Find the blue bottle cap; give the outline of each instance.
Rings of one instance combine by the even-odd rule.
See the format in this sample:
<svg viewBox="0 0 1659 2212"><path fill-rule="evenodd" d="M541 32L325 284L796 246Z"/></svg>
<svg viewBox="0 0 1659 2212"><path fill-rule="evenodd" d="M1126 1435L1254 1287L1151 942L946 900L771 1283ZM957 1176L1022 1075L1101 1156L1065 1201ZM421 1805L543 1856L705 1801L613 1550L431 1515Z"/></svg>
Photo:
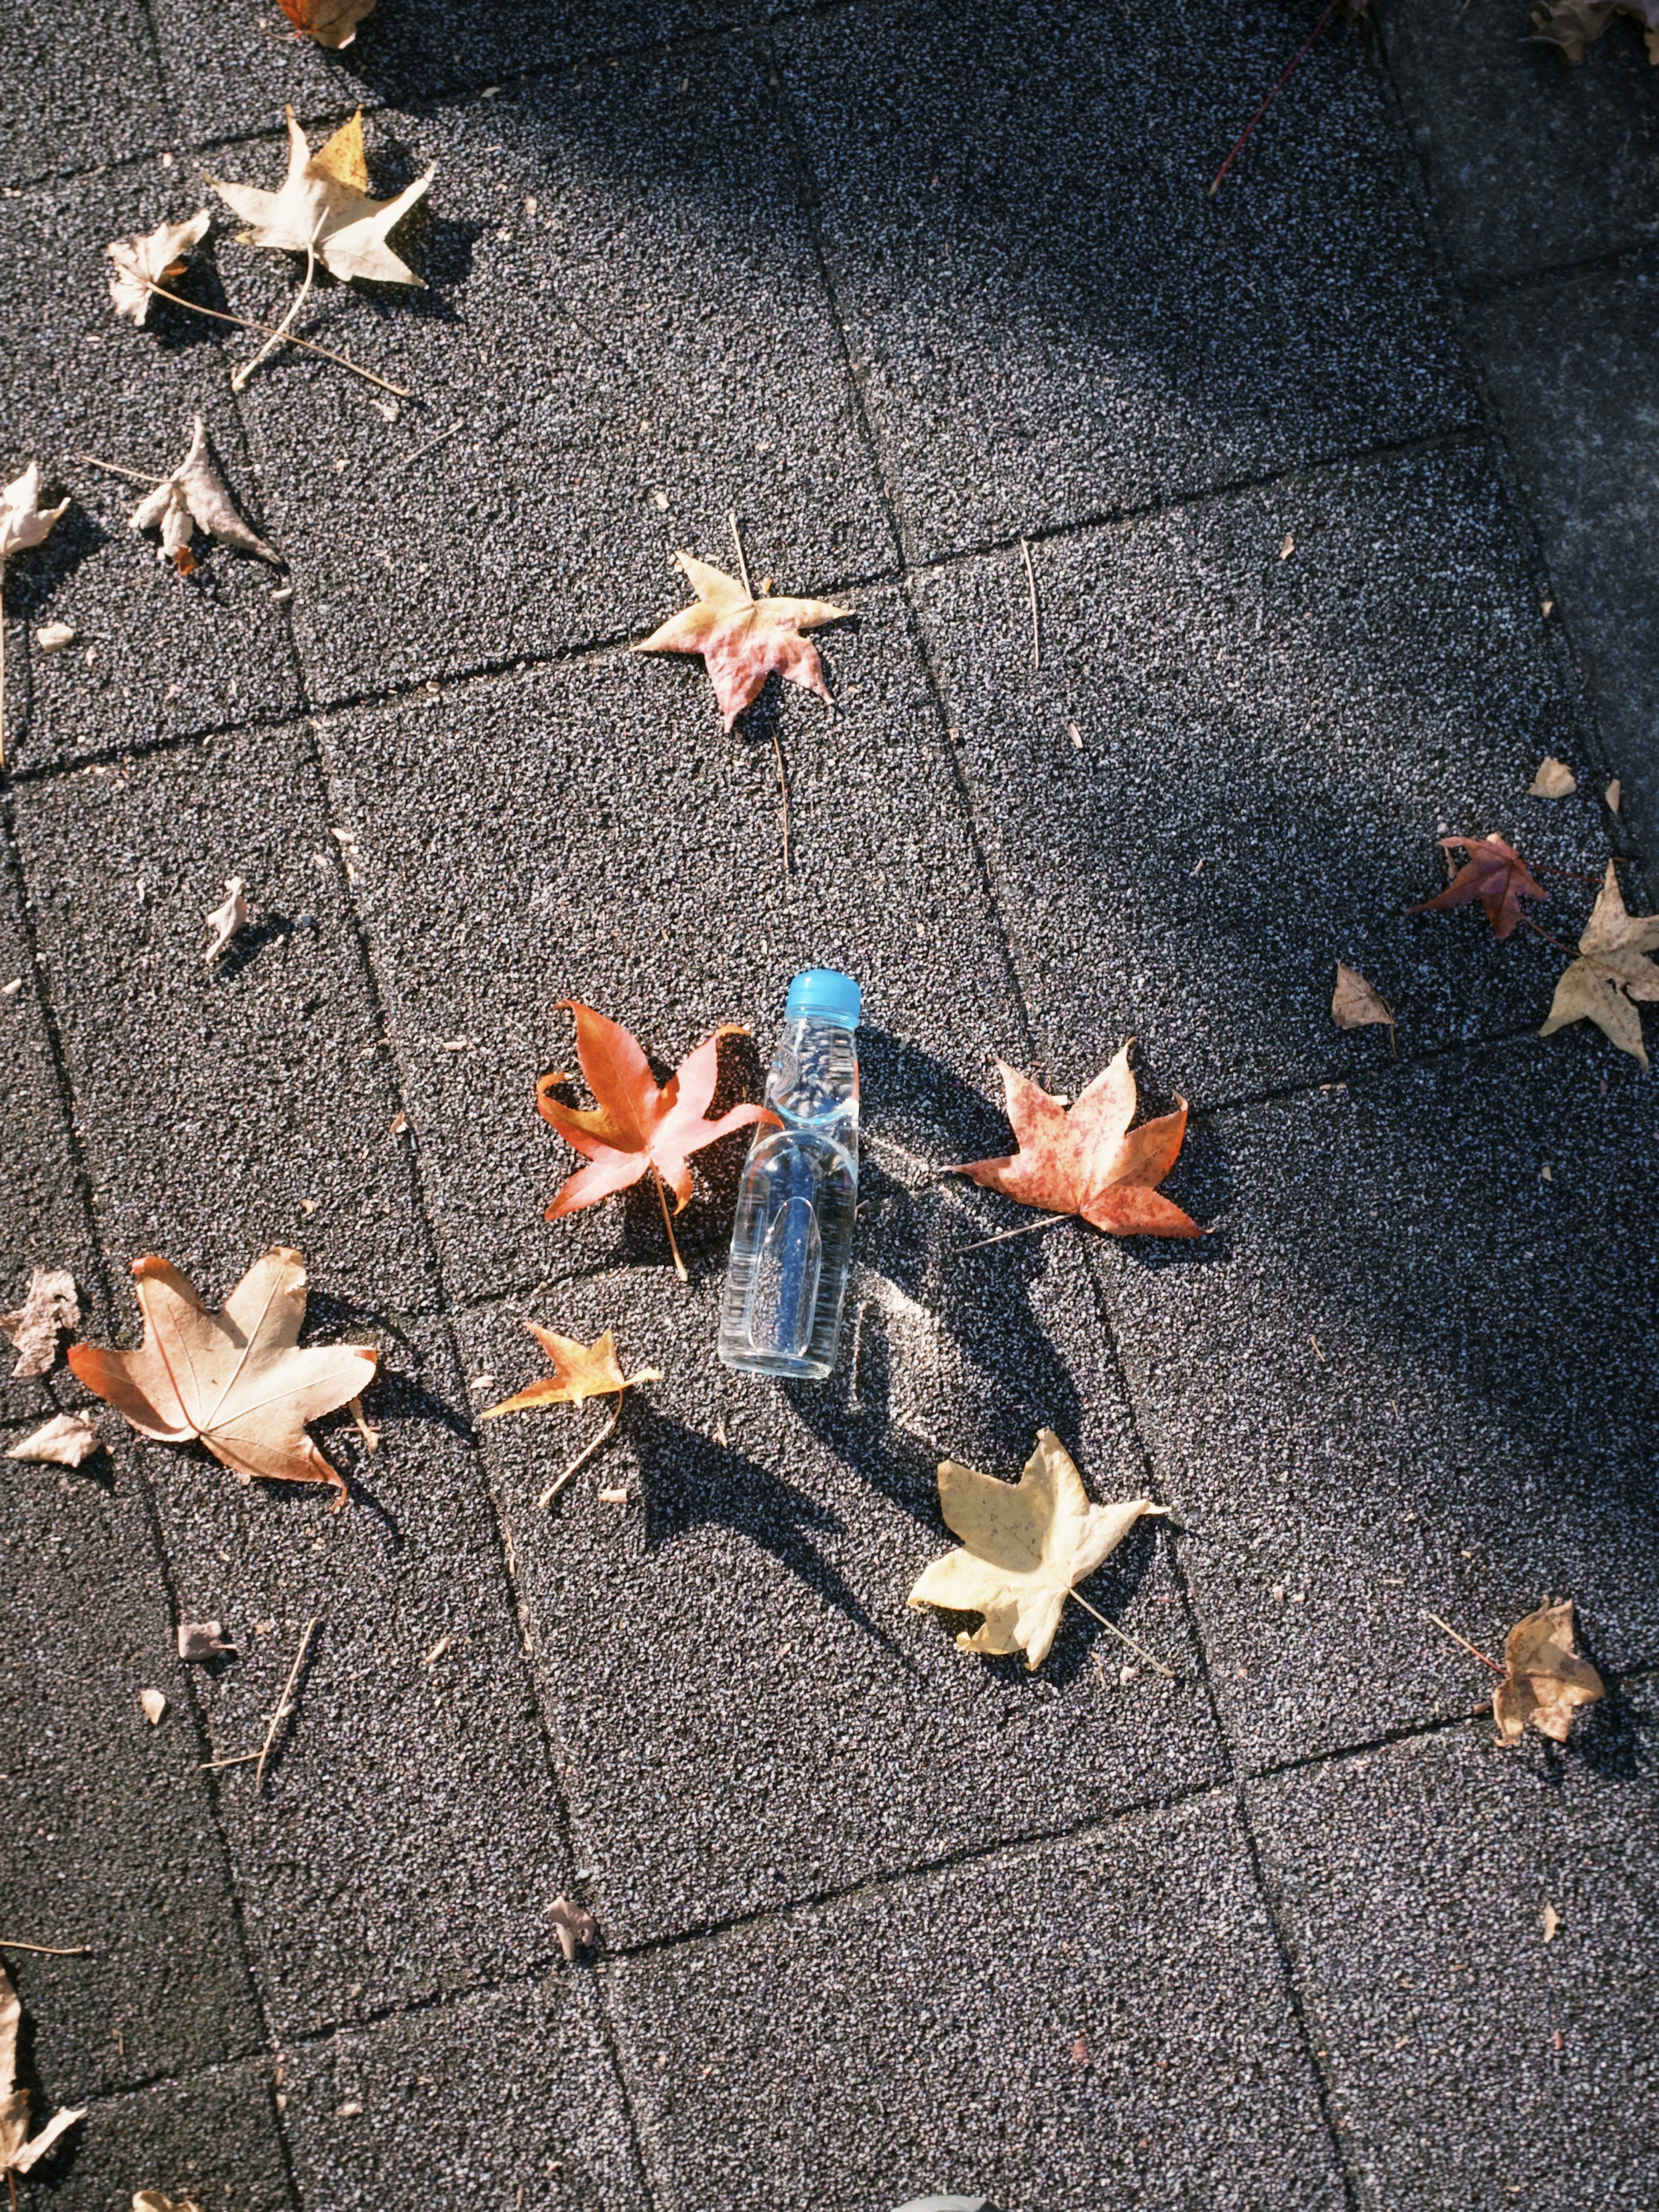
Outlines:
<svg viewBox="0 0 1659 2212"><path fill-rule="evenodd" d="M811 969L800 972L790 982L786 1006L786 1019L815 1018L826 1019L854 1030L859 1026L861 1007L860 987L853 978L831 969Z"/></svg>

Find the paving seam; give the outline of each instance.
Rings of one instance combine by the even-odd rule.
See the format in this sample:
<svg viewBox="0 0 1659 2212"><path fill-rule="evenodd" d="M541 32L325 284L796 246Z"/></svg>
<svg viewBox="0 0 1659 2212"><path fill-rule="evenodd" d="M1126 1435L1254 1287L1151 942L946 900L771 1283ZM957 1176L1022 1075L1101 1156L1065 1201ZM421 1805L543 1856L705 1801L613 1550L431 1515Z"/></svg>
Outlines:
<svg viewBox="0 0 1659 2212"><path fill-rule="evenodd" d="M1464 304L1479 308L1574 283L1626 270L1650 269L1659 259L1659 240L1651 239L1577 260L1550 264L1486 279L1473 278L1459 287Z"/></svg>

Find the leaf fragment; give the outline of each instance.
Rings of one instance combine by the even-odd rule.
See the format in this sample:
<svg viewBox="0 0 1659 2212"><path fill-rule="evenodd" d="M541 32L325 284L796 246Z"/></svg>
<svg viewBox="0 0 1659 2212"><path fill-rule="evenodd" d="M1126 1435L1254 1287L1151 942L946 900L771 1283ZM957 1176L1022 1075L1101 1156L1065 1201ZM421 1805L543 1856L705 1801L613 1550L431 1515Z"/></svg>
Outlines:
<svg viewBox="0 0 1659 2212"><path fill-rule="evenodd" d="M78 634L70 625L58 620L41 624L35 632L35 645L42 655L51 656L74 642Z"/></svg>
<svg viewBox="0 0 1659 2212"><path fill-rule="evenodd" d="M1648 956L1659 946L1659 917L1632 917L1627 913L1617 880L1615 863L1609 860L1595 908L1578 944L1579 957L1564 973L1557 984L1550 1012L1539 1034L1546 1036L1577 1020L1589 1019L1600 1028L1613 1045L1647 1066L1649 1063L1637 1002L1659 1002L1659 968Z"/></svg>
<svg viewBox="0 0 1659 2212"><path fill-rule="evenodd" d="M179 1622L177 1632L177 1647L180 1661L198 1662L218 1656L238 1656L238 1648L224 1638L222 1623L216 1620L204 1622Z"/></svg>
<svg viewBox="0 0 1659 2212"><path fill-rule="evenodd" d="M1339 961L1336 964L1336 981L1331 1006L1332 1018L1338 1026L1347 1029L1372 1024L1385 1024L1393 1030L1396 1021L1389 1005L1359 973Z"/></svg>
<svg viewBox="0 0 1659 2212"><path fill-rule="evenodd" d="M56 1357L58 1334L78 1328L81 1317L74 1279L67 1269L33 1269L21 1307L0 1316L0 1330L11 1342L20 1355L11 1379L15 1380L43 1375L50 1370Z"/></svg>
<svg viewBox="0 0 1659 2212"><path fill-rule="evenodd" d="M211 213L207 208L177 223L162 222L149 234L133 234L113 240L104 249L114 269L107 282L115 315L140 327L145 322L155 285L184 274L191 256L210 227Z"/></svg>
<svg viewBox="0 0 1659 2212"><path fill-rule="evenodd" d="M161 539L159 558L173 560L182 574L190 574L197 564L188 549L197 526L222 542L281 567L281 556L241 520L210 457L204 420L199 415L195 419L191 443L183 463L145 496L130 517L128 527L135 532L159 529Z"/></svg>
<svg viewBox="0 0 1659 2212"><path fill-rule="evenodd" d="M1604 1686L1595 1669L1576 1652L1572 1600L1541 1606L1510 1630L1504 1646L1505 1675L1493 1692L1493 1714L1504 1743L1519 1743L1529 1722L1542 1735L1560 1744L1567 1741L1574 1708L1601 1698Z"/></svg>
<svg viewBox="0 0 1659 2212"><path fill-rule="evenodd" d="M1549 799L1555 799L1571 795L1577 788L1577 777L1566 763L1550 755L1542 762L1529 787L1528 795Z"/></svg>
<svg viewBox="0 0 1659 2212"><path fill-rule="evenodd" d="M15 2175L27 2172L47 2154L66 2130L85 2117L85 2108L58 2110L32 2140L28 2135L28 2090L16 2086L17 2046L22 2008L4 1966L0 1966L0 2173L6 2174L15 2203Z"/></svg>
<svg viewBox="0 0 1659 2212"><path fill-rule="evenodd" d="M943 1518L963 1545L928 1567L909 1591L908 1604L981 1613L981 1628L955 1638L959 1649L995 1656L1024 1650L1028 1670L1036 1669L1052 1646L1066 1597L1118 1547L1139 1519L1167 1511L1143 1496L1102 1506L1090 1501L1076 1466L1052 1430L1042 1429L1018 1485L1011 1485L951 1461L939 1463L938 1479Z"/></svg>
<svg viewBox="0 0 1659 2212"><path fill-rule="evenodd" d="M226 879L226 899L205 917L210 928L210 942L204 956L204 964L214 964L249 920L249 910L244 895L245 881L238 876Z"/></svg>
<svg viewBox="0 0 1659 2212"><path fill-rule="evenodd" d="M313 155L291 107L285 110L289 141L289 169L277 192L207 179L231 210L252 226L250 243L301 254L311 251L333 275L343 280L357 278L424 288L422 281L388 247L386 236L426 192L436 170L430 169L390 201L378 202L369 197L361 107Z"/></svg>
<svg viewBox="0 0 1659 2212"><path fill-rule="evenodd" d="M66 497L56 508L43 508L40 502L41 472L39 464L31 462L18 477L0 489L0 579L3 578L6 563L13 555L41 544L70 503Z"/></svg>
<svg viewBox="0 0 1659 2212"><path fill-rule="evenodd" d="M1561 1916L1551 1901L1545 1901L1540 1917L1543 1942L1547 1943L1554 1939L1561 1925Z"/></svg>
<svg viewBox="0 0 1659 2212"><path fill-rule="evenodd" d="M1617 815L1620 811L1622 794L1620 779L1615 777L1609 781L1604 794L1604 801L1609 811Z"/></svg>
<svg viewBox="0 0 1659 2212"><path fill-rule="evenodd" d="M5 1455L9 1459L24 1462L57 1464L70 1468L78 1467L102 1447L98 1431L80 1414L62 1413L11 1448Z"/></svg>
<svg viewBox="0 0 1659 2212"><path fill-rule="evenodd" d="M1062 1214L1075 1214L1109 1235L1198 1238L1206 1232L1155 1188L1172 1171L1182 1147L1187 1122L1187 1102L1178 1098L1176 1111L1130 1129L1137 1105L1137 1083L1129 1065L1133 1038L1069 1106L1001 1061L1006 1112L1018 1143L1017 1153L949 1168L1029 1206Z"/></svg>
<svg viewBox="0 0 1659 2212"><path fill-rule="evenodd" d="M163 1442L201 1441L214 1456L242 1479L328 1483L335 1488L337 1511L348 1499L344 1481L306 1431L306 1425L360 1395L376 1373L380 1354L372 1347L346 1345L301 1347L297 1341L306 1308L307 1278L300 1253L277 1246L253 1263L216 1313L210 1313L190 1281L159 1255L143 1256L132 1264L146 1331L137 1352L116 1352L77 1343L69 1354L70 1368L87 1388L114 1406L142 1435Z"/></svg>
<svg viewBox="0 0 1659 2212"><path fill-rule="evenodd" d="M165 1694L154 1688L145 1688L140 1693L141 1707L147 1720L152 1727L158 1726L167 1708L168 1701Z"/></svg>
<svg viewBox="0 0 1659 2212"><path fill-rule="evenodd" d="M725 731L729 732L739 714L757 698L772 671L810 690L833 707L816 647L798 632L850 617L854 611L817 600L753 596L746 584L681 550L672 556L696 592L697 604L671 618L632 649L640 652L670 652L702 655L714 684Z"/></svg>
<svg viewBox="0 0 1659 2212"><path fill-rule="evenodd" d="M574 1960L579 1948L596 1947L599 1934L598 1924L592 1915L568 1895L562 1895L554 1900L550 1911L562 1956L568 1963Z"/></svg>
<svg viewBox="0 0 1659 2212"><path fill-rule="evenodd" d="M329 50L337 51L354 43L359 21L374 9L375 0L278 0L284 15L297 29Z"/></svg>
<svg viewBox="0 0 1659 2212"><path fill-rule="evenodd" d="M1499 940L1507 939L1521 920L1519 902L1522 897L1542 901L1549 896L1534 878L1520 854L1501 836L1493 835L1484 837L1449 837L1438 840L1443 850L1464 849L1468 855L1444 890L1407 911L1408 915L1450 909L1479 901Z"/></svg>

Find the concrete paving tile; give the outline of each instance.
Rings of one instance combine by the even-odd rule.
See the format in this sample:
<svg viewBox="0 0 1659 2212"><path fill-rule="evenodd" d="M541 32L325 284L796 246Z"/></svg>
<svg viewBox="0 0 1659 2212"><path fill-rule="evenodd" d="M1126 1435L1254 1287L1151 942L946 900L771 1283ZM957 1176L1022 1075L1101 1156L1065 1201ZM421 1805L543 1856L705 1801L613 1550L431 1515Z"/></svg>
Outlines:
<svg viewBox="0 0 1659 2212"><path fill-rule="evenodd" d="M627 1269L562 1285L534 1302L538 1317L587 1341L612 1326L628 1369L659 1367L666 1377L629 1402L616 1437L545 1513L537 1501L602 1422L598 1407L503 1416L481 1425L482 1447L512 1535L542 1694L559 1743L580 1871L610 1943L630 1943L790 1901L963 1850L1054 1829L1219 1778L1222 1761L1164 1539L1146 1522L1090 1585L1089 1599L1182 1677L1120 1679L1131 1653L1074 1607L1042 1671L957 1652L943 1622L904 1603L916 1576L954 1542L939 1516L936 1465L950 1455L1013 1479L1045 1424L1068 1443L1097 1498L1139 1495L1145 1478L1081 1255L1052 1238L958 1255L977 1231L975 1204L936 1193L922 1170L875 1147L862 1179L859 1261L848 1291L842 1358L830 1383L784 1388L720 1370L714 1361L720 1270L685 1290L664 1270ZM546 1370L514 1307L466 1316L464 1349L480 1407Z"/></svg>
<svg viewBox="0 0 1659 2212"><path fill-rule="evenodd" d="M261 491L246 457L213 324L158 302L141 331L113 318L102 250L108 240L182 217L203 204L202 187L182 167L146 164L0 200L0 284L9 302L7 343L0 353L0 403L8 427L0 466L7 480L31 459L40 460L54 501L69 494L74 502L46 544L14 561L7 578L9 758L20 769L81 751L113 752L122 746L291 711L297 683L276 573L267 563L223 546L202 547L200 573L186 580L158 560L158 539L131 533L126 525L143 489L74 458L83 453L159 478L183 459L196 414L204 416L222 471L240 510L257 528L265 525ZM33 645L33 632L45 621L65 622L78 633L75 645L48 657ZM222 307L209 245L204 270L190 280L193 297Z"/></svg>
<svg viewBox="0 0 1659 2212"><path fill-rule="evenodd" d="M191 2199L205 2212L292 2212L296 2201L288 2177L272 2099L271 2062L268 2058L198 2073L96 2103L59 2153L29 2176L27 2202L61 2212L106 2212L130 2204L137 2191L157 2188L177 2200ZM56 2099L61 2087L55 2080L49 2085Z"/></svg>
<svg viewBox="0 0 1659 2212"><path fill-rule="evenodd" d="M879 590L858 595L859 620L821 634L837 718L799 689L775 684L728 740L700 664L677 657L586 662L322 723L337 819L356 830L358 888L452 1296L475 1297L622 1258L666 1261L659 1209L648 1188L551 1225L541 1216L574 1159L534 1110L537 1076L574 1063L563 998L582 999L628 1024L665 1072L721 1023L748 1022L755 1036L725 1048L728 1097L759 1097L790 974L811 963L844 966L865 988L864 1102L870 1123L898 1146L942 1160L983 1156L1003 1126L980 1090L995 1052L1014 1049L1019 1018L921 664L908 645L902 600ZM679 1229L687 1253L723 1252L743 1142L737 1137L696 1156L700 1190ZM794 874L783 882L772 732L777 732L790 773Z"/></svg>
<svg viewBox="0 0 1659 2212"><path fill-rule="evenodd" d="M1194 1211L1220 1232L1204 1248L1101 1248L1101 1264L1160 1485L1190 1532L1186 1549L1216 1684L1233 1737L1251 1762L1297 1758L1467 1710L1489 1692L1481 1669L1420 1616L1433 1611L1488 1651L1547 1589L1577 1598L1597 1662L1628 1668L1659 1652L1659 1580L1649 1495L1659 1330L1641 1290L1654 1269L1659 1152L1651 1078L1580 1030L1216 1117L1192 1136Z"/></svg>
<svg viewBox="0 0 1659 2212"><path fill-rule="evenodd" d="M1550 48L1529 40L1528 18L1504 0L1476 0L1449 9L1437 0L1398 0L1378 17L1390 67L1426 174L1438 221L1460 279L1477 287L1534 270L1582 261L1641 244L1659 234L1659 122L1654 113L1639 24L1618 22L1574 69Z"/></svg>
<svg viewBox="0 0 1659 2212"><path fill-rule="evenodd" d="M1654 863L1659 853L1659 629L1653 607L1659 584L1659 502L1650 465L1654 412L1642 398L1659 359L1659 276L1637 272L1595 276L1495 302L1471 316L1470 336L1502 410L1505 436L1521 473L1577 660L1582 667L1610 763L1622 778L1624 813Z"/></svg>
<svg viewBox="0 0 1659 2212"><path fill-rule="evenodd" d="M91 10L72 0L39 0L39 4L8 9L0 23L0 80L14 89L0 125L0 181L13 185L167 145L172 126L144 0L114 0Z"/></svg>
<svg viewBox="0 0 1659 2212"><path fill-rule="evenodd" d="M390 2019L290 2052L284 2062L285 2124L302 2199L320 2207L381 2207L390 2201L459 2209L525 2200L554 2212L634 2212L644 2204L627 2116L599 2010L602 1979L586 1969L565 1969L556 1977Z"/></svg>
<svg viewBox="0 0 1659 2212"><path fill-rule="evenodd" d="M54 1946L90 1945L91 1956L58 1958L0 1948L32 2021L34 2061L56 2095L74 2104L164 2073L181 2072L255 2048L262 2034L234 1925L225 1855L200 1767L203 1756L149 1523L131 1487L101 1455L76 1469L3 1462L5 1567L0 1587L0 1771L5 1774L6 1848L0 1855L0 1934ZM160 1689L170 1702L159 1726L150 1726L138 1702L144 1688ZM0 1453L27 1431L0 1430ZM99 1427L113 1437L116 1418L101 1414Z"/></svg>
<svg viewBox="0 0 1659 2212"><path fill-rule="evenodd" d="M308 324L316 337L419 394L391 424L380 394L330 364L291 353L261 370L245 405L278 540L295 561L295 619L313 699L320 703L654 628L682 599L668 555L681 546L732 566L728 510L741 514L755 574L803 594L892 563L892 540L855 430L851 392L783 137L768 110L761 63L743 50L722 49L537 82L488 102L374 117L368 130L370 175L387 190L437 163L428 214L410 219L407 256L431 289L362 295L330 283ZM264 316L292 297L293 270L280 256L242 253L234 296L243 311ZM274 180L283 157L272 142L237 149L236 177Z"/></svg>
<svg viewBox="0 0 1659 2212"><path fill-rule="evenodd" d="M297 1711L261 1789L252 1765L223 1770L216 1783L253 1966L274 2028L289 2035L520 1972L551 1948L546 1905L568 1880L558 1814L491 1511L465 1434L462 1388L441 1335L364 1329L337 1312L327 1316L326 1336L380 1343L384 1364L365 1404L383 1442L369 1457L343 1413L317 1426L319 1442L353 1485L352 1505L333 1516L318 1487L241 1484L195 1449L139 1448L157 1500L183 1617L221 1620L241 1656L194 1669L214 1759L259 1749L309 1620L322 1616L297 1688Z"/></svg>
<svg viewBox="0 0 1659 2212"><path fill-rule="evenodd" d="M1329 40L1216 200L1205 189L1252 104L1285 59L1285 14L1267 0L1218 10L1200 0L1155 9L1046 0L1012 15L993 7L852 9L800 23L781 43L782 65L823 200L820 217L830 273L912 557L927 558L1471 421L1474 399L1445 319L1388 104L1356 38Z"/></svg>
<svg viewBox="0 0 1659 2212"><path fill-rule="evenodd" d="M1344 2197L1245 1844L1230 1804L1207 1800L617 1964L608 1974L624 2069L653 2187L670 2212L828 2201L851 2212L881 2212L927 2191L983 2193L1007 2212L1094 2212L1101 2204L1335 2207Z"/></svg>
<svg viewBox="0 0 1659 2212"><path fill-rule="evenodd" d="M1601 876L1613 824L1507 507L1479 447L1344 467L1034 548L1044 665L1033 672L1027 582L1018 551L926 576L919 597L980 831L1044 1059L1063 1089L1077 1089L1132 1034L1158 1083L1202 1102L1375 1069L1388 1058L1383 1031L1338 1031L1328 1012L1337 960L1358 969L1395 1006L1406 1053L1541 1021L1562 963L1559 953L1524 930L1500 945L1479 915L1405 915L1447 880L1437 835L1501 830L1534 863ZM1527 798L1537 765L1552 752L1577 764L1585 788L1566 803ZM1590 893L1565 882L1540 914L1553 934L1576 939Z"/></svg>
<svg viewBox="0 0 1659 2212"><path fill-rule="evenodd" d="M330 834L319 786L301 733L279 729L144 756L123 769L87 769L21 786L16 819L42 955L64 1041L102 1231L115 1267L158 1248L191 1276L224 1285L272 1242L301 1245L319 1288L369 1310L409 1309L434 1297L428 1243L414 1200L405 1139L391 1132L397 1105L347 903L342 848ZM251 925L213 969L204 964L205 913L222 901L229 876L246 879Z"/></svg>
<svg viewBox="0 0 1659 2212"><path fill-rule="evenodd" d="M1650 2121L1659 2090L1651 2024L1659 1992L1652 1939L1659 1858L1659 1700L1650 1682L1633 1685L1577 1722L1569 1747L1559 1753L1534 1738L1520 1752L1493 1748L1489 1727L1458 1730L1270 1778L1251 1790L1252 1815L1332 2088L1334 2110L1370 2202L1406 2212L1455 2205L1472 2212L1505 2212L1515 2204L1644 2209L1659 2191L1659 2159ZM1547 1903L1561 1917L1558 1934L1547 1941L1541 1918Z"/></svg>

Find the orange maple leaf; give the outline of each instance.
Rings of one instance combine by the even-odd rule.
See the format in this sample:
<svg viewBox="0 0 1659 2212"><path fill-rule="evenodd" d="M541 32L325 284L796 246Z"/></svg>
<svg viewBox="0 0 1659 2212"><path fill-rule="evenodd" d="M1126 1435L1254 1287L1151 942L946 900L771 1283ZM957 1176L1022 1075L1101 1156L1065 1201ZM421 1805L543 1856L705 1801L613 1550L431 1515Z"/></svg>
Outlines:
<svg viewBox="0 0 1659 2212"><path fill-rule="evenodd" d="M1443 849L1464 848L1469 856L1442 893L1407 910L1410 915L1451 908L1480 901L1498 940L1506 939L1521 919L1519 899L1547 900L1548 893L1536 882L1520 854L1500 836L1495 835L1482 838L1449 837L1438 840Z"/></svg>
<svg viewBox="0 0 1659 2212"><path fill-rule="evenodd" d="M726 732L760 692L769 673L774 670L833 705L816 647L797 632L848 617L852 611L815 600L753 596L745 584L682 551L673 556L696 593L698 604L670 619L634 649L642 652L678 652L702 656L714 684Z"/></svg>
<svg viewBox="0 0 1659 2212"><path fill-rule="evenodd" d="M781 1127L777 1115L759 1103L738 1103L715 1121L706 1118L717 1081L718 1042L725 1036L743 1033L740 1025L724 1025L687 1055L665 1086L657 1085L642 1050L629 1032L580 1002L563 1001L575 1017L578 1055L582 1073L598 1104L592 1110L567 1108L552 1093L569 1079L559 1071L539 1079L536 1099L542 1115L590 1163L566 1181L545 1211L551 1222L637 1183L649 1170L657 1178L659 1200L665 1185L674 1192L677 1211L683 1210L691 1194L690 1154L741 1127L758 1121ZM664 1216L672 1245L672 1227L664 1200ZM676 1272L685 1274L675 1249Z"/></svg>
<svg viewBox="0 0 1659 2212"><path fill-rule="evenodd" d="M513 1395L483 1410L482 1419L557 1403L581 1404L586 1398L620 1393L636 1382L662 1379L659 1371L648 1370L625 1377L617 1357L614 1334L607 1329L591 1346L526 1320L525 1327L534 1336L553 1366L553 1374L538 1378Z"/></svg>
<svg viewBox="0 0 1659 2212"><path fill-rule="evenodd" d="M1187 1121L1187 1102L1179 1099L1176 1111L1130 1130L1137 1103L1137 1087L1128 1060L1133 1038L1069 1107L1007 1065L998 1062L1005 1086L1006 1109L1020 1147L1014 1155L975 1162L946 1171L965 1173L981 1186L998 1189L1024 1204L1061 1214L1076 1214L1110 1235L1195 1238L1207 1233L1154 1188L1172 1170L1182 1146Z"/></svg>

